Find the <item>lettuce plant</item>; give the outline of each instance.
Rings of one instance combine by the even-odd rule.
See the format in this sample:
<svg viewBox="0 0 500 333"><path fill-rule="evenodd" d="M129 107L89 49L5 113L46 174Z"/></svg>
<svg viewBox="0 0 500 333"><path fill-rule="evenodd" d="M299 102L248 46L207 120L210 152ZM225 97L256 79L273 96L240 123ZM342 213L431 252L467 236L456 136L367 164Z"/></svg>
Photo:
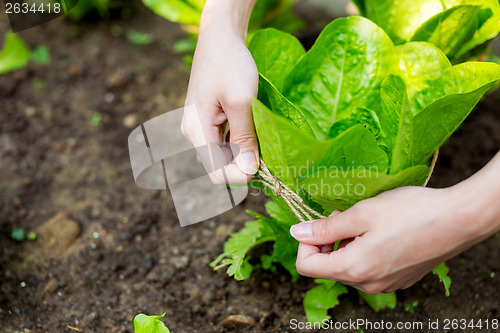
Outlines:
<svg viewBox="0 0 500 333"><path fill-rule="evenodd" d="M165 313L161 315L146 315L141 313L135 316L134 321L134 333L170 333L170 331L160 319L164 317Z"/></svg>
<svg viewBox="0 0 500 333"><path fill-rule="evenodd" d="M476 59L485 54L491 41L500 31L500 6L498 0L423 0L419 1L407 0L396 1L392 0L354 0L362 15L368 18L385 30L396 44L412 41L424 41L432 43L441 49L452 62L456 63L470 59Z"/></svg>
<svg viewBox="0 0 500 333"><path fill-rule="evenodd" d="M409 42L396 46L386 32L369 20L361 17L351 17L334 20L322 32L311 49L307 53L298 40L289 34L272 29L263 30L255 34L249 46L258 68L260 77L258 98L253 101L253 114L261 155L271 172L299 196L312 208L327 216L335 209L345 210L362 200L397 187L410 185L423 186L429 171L429 159L459 126L483 96L500 78L500 66L494 63L470 62L452 66L446 54L433 44L425 42ZM298 277L295 267L297 243L289 234L289 227L299 221L281 198L268 189L263 189L273 200L265 205L270 217L250 212L257 220L247 222L242 230L232 235L224 246L224 252L211 264L215 269L227 266L227 273L240 281L249 278L255 264L250 257L253 248L265 242L274 242L272 253L261 257L260 267L276 271L276 263L284 267L295 282ZM338 303L332 299L346 292L345 286L331 281L317 280L318 285L307 293L304 303L308 321L318 321L327 318L327 310ZM396 296L359 294L375 311L385 307L393 308L396 303ZM434 270L448 289L451 282L447 276L447 267L443 264Z"/></svg>

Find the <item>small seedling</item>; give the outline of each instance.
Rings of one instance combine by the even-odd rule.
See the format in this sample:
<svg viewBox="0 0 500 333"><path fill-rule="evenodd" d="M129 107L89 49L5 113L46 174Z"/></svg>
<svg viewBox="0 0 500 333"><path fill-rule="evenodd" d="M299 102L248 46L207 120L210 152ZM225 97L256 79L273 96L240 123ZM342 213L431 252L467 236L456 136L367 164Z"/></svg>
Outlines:
<svg viewBox="0 0 500 333"><path fill-rule="evenodd" d="M153 37L152 35L148 33L143 33L132 29L128 31L127 36L128 40L134 45L138 46L147 45L153 42Z"/></svg>
<svg viewBox="0 0 500 333"><path fill-rule="evenodd" d="M405 304L404 310L405 312L414 313L414 309L418 306L419 302L418 301L414 301L414 302L407 304Z"/></svg>
<svg viewBox="0 0 500 333"><path fill-rule="evenodd" d="M33 50L31 58L36 63L46 65L50 64L51 60L50 54L48 48L44 46L38 46Z"/></svg>
<svg viewBox="0 0 500 333"><path fill-rule="evenodd" d="M164 317L165 313L161 315L153 315L149 316L141 313L137 315L134 319L134 333L170 333L169 329L165 325L160 319Z"/></svg>
<svg viewBox="0 0 500 333"><path fill-rule="evenodd" d="M97 127L101 124L102 120L102 114L98 112L95 112L92 117L90 122L91 126Z"/></svg>
<svg viewBox="0 0 500 333"><path fill-rule="evenodd" d="M16 228L18 229L14 229L11 233L11 238L16 240L19 241L23 241L25 238L25 230L20 228Z"/></svg>
<svg viewBox="0 0 500 333"><path fill-rule="evenodd" d="M37 237L36 233L32 231L30 232L26 235L26 234L25 230L21 228L16 228L18 229L14 229L11 233L11 238L16 240L18 241L22 241L26 239L30 241L34 241L38 238Z"/></svg>

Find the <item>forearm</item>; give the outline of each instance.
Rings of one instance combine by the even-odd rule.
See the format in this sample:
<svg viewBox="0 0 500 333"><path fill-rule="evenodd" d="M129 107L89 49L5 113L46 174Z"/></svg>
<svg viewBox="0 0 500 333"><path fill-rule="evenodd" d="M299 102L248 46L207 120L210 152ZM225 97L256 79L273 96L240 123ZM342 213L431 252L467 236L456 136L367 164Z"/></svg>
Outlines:
<svg viewBox="0 0 500 333"><path fill-rule="evenodd" d="M200 37L202 38L206 33L210 34L212 33L233 34L245 41L246 39L249 19L252 11L255 4L256 0L207 0L203 11L200 26Z"/></svg>
<svg viewBox="0 0 500 333"><path fill-rule="evenodd" d="M449 189L451 197L457 201L456 209L458 213L457 221L459 224L455 226L462 229L474 240L480 241L497 232L500 231L500 207L499 203L500 195L500 151L486 166L474 175L464 181Z"/></svg>

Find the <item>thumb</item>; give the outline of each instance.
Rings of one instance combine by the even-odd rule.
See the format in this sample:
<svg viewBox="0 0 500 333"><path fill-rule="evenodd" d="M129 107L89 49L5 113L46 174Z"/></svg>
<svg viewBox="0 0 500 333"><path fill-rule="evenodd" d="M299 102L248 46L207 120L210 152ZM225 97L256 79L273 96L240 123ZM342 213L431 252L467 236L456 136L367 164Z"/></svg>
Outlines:
<svg viewBox="0 0 500 333"><path fill-rule="evenodd" d="M344 239L353 238L362 234L363 232L360 228L349 221L348 216L348 211L339 213L323 219L312 221L303 222L292 226L290 232L293 237L300 242L311 245L324 245L331 244Z"/></svg>
<svg viewBox="0 0 500 333"><path fill-rule="evenodd" d="M238 146L240 150L236 158L236 164L241 171L249 175L255 174L259 168L259 160L258 143L254 127L253 118L251 110L251 103L244 109L234 109L226 113L227 115L230 131L230 142Z"/></svg>

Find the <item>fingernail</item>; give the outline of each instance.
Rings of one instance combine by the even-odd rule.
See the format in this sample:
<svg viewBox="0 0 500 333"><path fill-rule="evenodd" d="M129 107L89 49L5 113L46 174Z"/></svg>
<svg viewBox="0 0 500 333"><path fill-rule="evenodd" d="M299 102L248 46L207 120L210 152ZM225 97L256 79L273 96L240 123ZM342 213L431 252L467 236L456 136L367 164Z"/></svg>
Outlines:
<svg viewBox="0 0 500 333"><path fill-rule="evenodd" d="M258 170L259 166L257 161L256 154L253 152L245 152L240 155L240 162L242 171L247 174L251 175L255 174Z"/></svg>
<svg viewBox="0 0 500 333"><path fill-rule="evenodd" d="M312 237L312 222L304 222L297 224L293 225L290 229L290 233L293 237L297 239L300 238L308 238Z"/></svg>
<svg viewBox="0 0 500 333"><path fill-rule="evenodd" d="M328 216L330 217L338 214L342 212L339 210L335 210Z"/></svg>

